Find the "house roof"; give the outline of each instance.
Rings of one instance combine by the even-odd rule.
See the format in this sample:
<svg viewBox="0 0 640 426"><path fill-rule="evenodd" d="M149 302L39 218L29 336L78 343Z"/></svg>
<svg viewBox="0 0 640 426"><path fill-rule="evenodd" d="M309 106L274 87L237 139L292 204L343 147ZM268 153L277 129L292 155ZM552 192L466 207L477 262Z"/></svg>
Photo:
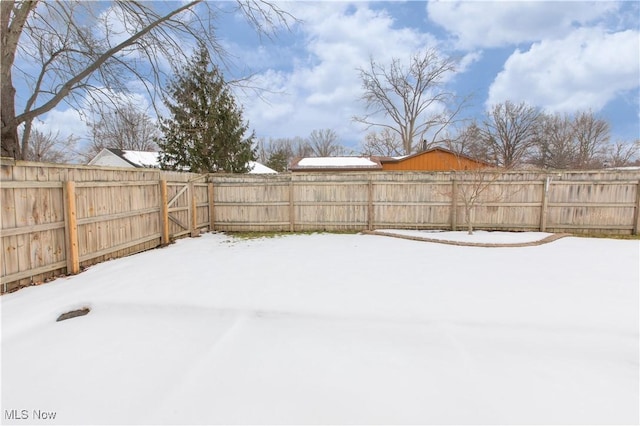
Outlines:
<svg viewBox="0 0 640 426"><path fill-rule="evenodd" d="M457 157L464 158L471 161L488 165L489 166L491 165L483 161L470 157L466 155L457 153L453 151L440 147L434 147L434 148L408 155L393 157L383 157L385 156L376 157L380 162L381 164L390 163L397 163L403 161L422 155L436 151L454 155Z"/></svg>
<svg viewBox="0 0 640 426"><path fill-rule="evenodd" d="M382 170L381 162L377 158L369 157L342 156L340 157L306 157L295 160L290 167L290 171L346 171L369 170Z"/></svg>
<svg viewBox="0 0 640 426"><path fill-rule="evenodd" d="M91 165L120 166L131 166L139 168L159 168L159 152L140 151L128 150L122 150L114 148L105 148L87 164ZM251 160L248 164L250 174L278 174L276 171L260 163ZM118 163L111 161L113 159L118 159Z"/></svg>
<svg viewBox="0 0 640 426"><path fill-rule="evenodd" d="M250 169L248 173L251 174L277 174L278 172L258 162L253 161L249 161L248 165Z"/></svg>
<svg viewBox="0 0 640 426"><path fill-rule="evenodd" d="M155 168L159 167L159 153L153 152L127 150L123 150L115 148L104 148L87 164L91 165L114 166L121 166L125 167L132 166L138 168Z"/></svg>
<svg viewBox="0 0 640 426"><path fill-rule="evenodd" d="M159 167L159 152L148 152L140 151L126 150L122 152L123 158L133 164L137 167Z"/></svg>

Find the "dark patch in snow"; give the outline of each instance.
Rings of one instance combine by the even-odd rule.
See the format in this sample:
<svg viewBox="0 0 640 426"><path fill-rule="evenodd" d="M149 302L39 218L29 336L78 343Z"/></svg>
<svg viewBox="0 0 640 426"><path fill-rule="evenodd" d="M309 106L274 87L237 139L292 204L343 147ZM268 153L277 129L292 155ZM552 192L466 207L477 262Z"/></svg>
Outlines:
<svg viewBox="0 0 640 426"><path fill-rule="evenodd" d="M90 312L89 308L85 307L85 308L75 310L64 313L59 316L56 321L58 322L77 317L86 315Z"/></svg>

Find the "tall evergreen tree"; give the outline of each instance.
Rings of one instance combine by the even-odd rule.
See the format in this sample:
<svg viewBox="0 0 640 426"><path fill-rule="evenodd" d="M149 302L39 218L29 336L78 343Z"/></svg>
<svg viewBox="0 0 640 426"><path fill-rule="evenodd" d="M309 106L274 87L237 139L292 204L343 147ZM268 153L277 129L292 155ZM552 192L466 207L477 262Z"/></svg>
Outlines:
<svg viewBox="0 0 640 426"><path fill-rule="evenodd" d="M255 160L256 156L253 147L254 134L244 137L249 127L243 121L242 113L220 71L211 61L206 48L202 45L196 53L169 83L168 90L173 99L163 99L171 115L160 120L160 126L164 136L157 142L161 150L160 161L162 169L177 170L187 170L198 173L222 171L226 172L241 173L249 171L249 161Z"/></svg>

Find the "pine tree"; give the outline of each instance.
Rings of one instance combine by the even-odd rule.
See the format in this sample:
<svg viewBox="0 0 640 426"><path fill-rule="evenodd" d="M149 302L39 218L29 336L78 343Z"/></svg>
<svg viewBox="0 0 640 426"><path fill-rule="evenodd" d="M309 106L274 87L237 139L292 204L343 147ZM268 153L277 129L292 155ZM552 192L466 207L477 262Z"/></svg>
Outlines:
<svg viewBox="0 0 640 426"><path fill-rule="evenodd" d="M253 147L254 134L244 137L249 127L243 121L242 113L217 67L211 63L207 49L202 45L199 50L175 76L169 83L168 90L173 99L163 99L172 117L160 119L160 126L164 136L157 142L161 150L160 161L162 169L177 170L186 170L198 173L203 173L220 171L238 173L249 172L249 161L255 160L256 156Z"/></svg>

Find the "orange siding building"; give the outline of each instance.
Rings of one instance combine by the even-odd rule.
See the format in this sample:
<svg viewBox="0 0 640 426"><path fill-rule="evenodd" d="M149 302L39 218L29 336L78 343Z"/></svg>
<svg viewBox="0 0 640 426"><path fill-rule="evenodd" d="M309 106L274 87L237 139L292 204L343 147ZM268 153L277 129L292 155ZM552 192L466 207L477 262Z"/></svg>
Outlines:
<svg viewBox="0 0 640 426"><path fill-rule="evenodd" d="M491 167L489 164L471 158L466 156L457 154L451 151L441 148L434 148L429 150L400 158L383 157L379 158L383 171L442 171L465 170L474 170Z"/></svg>

